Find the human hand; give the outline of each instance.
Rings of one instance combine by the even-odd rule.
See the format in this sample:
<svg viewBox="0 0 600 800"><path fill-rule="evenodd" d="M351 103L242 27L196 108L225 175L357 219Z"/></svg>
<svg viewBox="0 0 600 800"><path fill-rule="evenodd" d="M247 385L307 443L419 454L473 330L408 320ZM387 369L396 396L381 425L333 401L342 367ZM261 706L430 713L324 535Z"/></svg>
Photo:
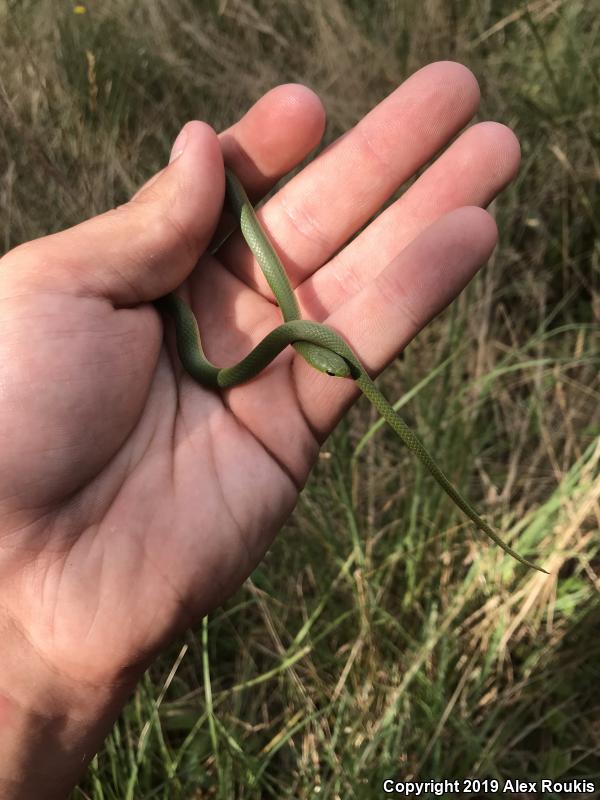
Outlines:
<svg viewBox="0 0 600 800"><path fill-rule="evenodd" d="M356 396L353 382L327 378L287 351L253 381L221 394L204 389L183 373L171 345L163 347L162 320L149 302L185 283L183 295L195 310L208 357L218 365L234 364L282 320L259 269L237 234L213 258L204 254L219 217L223 196L223 156L256 201L318 143L325 123L319 101L303 86L281 86L265 95L238 123L218 137L204 123L188 122L186 149L125 205L68 230L19 246L0 261L0 385L2 389L0 499L0 614L8 655L0 673L0 709L24 708L21 742L32 720L48 719L50 737L60 717L67 742L56 797L76 779L84 750L90 758L141 671L166 643L237 589L258 562L293 508L324 439ZM435 314L456 296L491 252L496 240L495 224L483 209L516 172L520 149L508 128L486 122L466 130L405 194L344 249L334 255L389 197L464 126L476 110L479 96L474 78L463 66L443 61L420 70L285 186L258 214L282 258L305 317L338 329L373 375L379 372ZM13 772L0 777L19 785L29 757L15 756ZM0 723L0 755L22 751L14 738L5 744ZM48 776L57 776L57 753L47 760Z"/></svg>

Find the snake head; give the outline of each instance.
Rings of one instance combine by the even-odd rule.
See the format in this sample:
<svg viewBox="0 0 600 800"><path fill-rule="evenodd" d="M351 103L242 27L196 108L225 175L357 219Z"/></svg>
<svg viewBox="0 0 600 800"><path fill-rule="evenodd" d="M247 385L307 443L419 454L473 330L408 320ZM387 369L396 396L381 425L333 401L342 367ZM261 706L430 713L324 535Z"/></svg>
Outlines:
<svg viewBox="0 0 600 800"><path fill-rule="evenodd" d="M299 354L313 367L319 371L331 376L338 377L352 377L350 366L344 358L326 347L307 341L299 340L294 343L294 347Z"/></svg>
<svg viewBox="0 0 600 800"><path fill-rule="evenodd" d="M319 353L311 357L310 364L320 371L330 376L348 378L352 377L349 364L340 356L330 351L319 348Z"/></svg>

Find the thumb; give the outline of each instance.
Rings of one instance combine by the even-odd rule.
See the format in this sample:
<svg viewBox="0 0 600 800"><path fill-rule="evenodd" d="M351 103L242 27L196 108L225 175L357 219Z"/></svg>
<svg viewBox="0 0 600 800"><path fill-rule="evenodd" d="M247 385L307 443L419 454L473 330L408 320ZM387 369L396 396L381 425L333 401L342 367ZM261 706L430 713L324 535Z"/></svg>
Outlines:
<svg viewBox="0 0 600 800"><path fill-rule="evenodd" d="M170 164L156 175L127 203L64 231L27 243L21 247L29 250L28 264L45 264L44 270L35 269L36 284L49 284L77 294L104 296L117 305L131 305L155 299L177 287L189 274L209 243L220 214L224 195L224 172L222 155L217 135L209 125L193 120L183 127L173 146ZM40 248L40 260L35 259L36 248Z"/></svg>

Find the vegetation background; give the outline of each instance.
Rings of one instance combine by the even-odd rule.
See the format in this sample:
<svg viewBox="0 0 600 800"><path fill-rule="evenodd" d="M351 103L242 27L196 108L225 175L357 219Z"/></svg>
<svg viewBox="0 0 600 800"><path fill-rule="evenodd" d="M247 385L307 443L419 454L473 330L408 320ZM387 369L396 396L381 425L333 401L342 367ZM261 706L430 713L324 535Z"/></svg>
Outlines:
<svg viewBox="0 0 600 800"><path fill-rule="evenodd" d="M520 176L492 207L502 237L495 255L459 299L427 328L380 380L388 397L406 404L404 412L434 449L445 469L521 553L540 559L552 576L528 571L482 539L392 435L374 431L375 416L360 402L327 443L297 511L262 564L233 599L152 666L74 796L96 800L146 798L376 798L384 776L408 779L478 777L600 780L600 573L600 245L600 17L586 0L372 0L105 0L77 5L59 0L0 0L0 234L2 248L66 227L124 201L165 162L180 125L201 117L218 129L230 124L271 86L293 80L317 90L329 114L324 145L348 128L411 73L430 61L450 58L470 66L482 86L481 118L500 120L515 129L524 150Z"/></svg>

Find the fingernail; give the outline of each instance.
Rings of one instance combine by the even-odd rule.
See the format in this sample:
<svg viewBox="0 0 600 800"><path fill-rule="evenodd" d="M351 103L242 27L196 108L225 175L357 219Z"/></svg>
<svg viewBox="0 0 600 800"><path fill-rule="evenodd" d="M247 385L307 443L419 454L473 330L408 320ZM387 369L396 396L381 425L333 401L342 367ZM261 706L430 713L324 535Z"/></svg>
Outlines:
<svg viewBox="0 0 600 800"><path fill-rule="evenodd" d="M183 153L185 146L187 138L187 131L185 127L180 131L172 147L170 156L169 161L169 165L174 161Z"/></svg>

